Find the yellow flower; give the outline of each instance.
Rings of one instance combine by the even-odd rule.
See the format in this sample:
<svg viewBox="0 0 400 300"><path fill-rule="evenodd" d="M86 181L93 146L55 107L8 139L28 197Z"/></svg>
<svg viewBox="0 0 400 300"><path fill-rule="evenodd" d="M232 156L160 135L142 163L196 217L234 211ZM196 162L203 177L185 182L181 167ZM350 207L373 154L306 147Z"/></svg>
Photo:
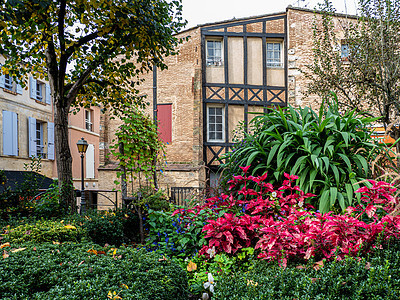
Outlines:
<svg viewBox="0 0 400 300"><path fill-rule="evenodd" d="M63 226L67 229L76 229L76 227L72 225L67 224L69 225Z"/></svg>

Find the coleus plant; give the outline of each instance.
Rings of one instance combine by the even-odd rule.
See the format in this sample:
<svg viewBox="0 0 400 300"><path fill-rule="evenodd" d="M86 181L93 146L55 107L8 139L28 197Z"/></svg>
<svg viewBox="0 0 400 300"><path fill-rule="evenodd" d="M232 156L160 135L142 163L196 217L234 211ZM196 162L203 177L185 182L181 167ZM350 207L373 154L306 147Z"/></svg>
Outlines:
<svg viewBox="0 0 400 300"><path fill-rule="evenodd" d="M356 191L362 194L362 203L354 207L349 207L343 215L337 215L332 212L324 214L318 212L307 203L307 199L316 195L306 194L294 183L298 176L286 174L282 187L276 188L266 181L266 174L256 177L247 175L248 167L242 167L243 175L234 176L229 182L232 193L228 195L224 194L208 199L204 205L198 206L193 209L193 216L203 209L209 209L214 212L203 228L208 244L201 249L200 253L206 255L212 247L218 253L224 252L233 255L241 248L254 247L260 251L259 258L279 261L285 266L288 260L331 259L343 259L346 255L353 256L359 256L385 244L392 238L399 238L400 226L400 216L389 215L398 203L397 199L391 195L396 189L384 182L369 181L373 187L363 187ZM257 190L247 188L249 180L258 186ZM382 214L376 214L379 209Z"/></svg>

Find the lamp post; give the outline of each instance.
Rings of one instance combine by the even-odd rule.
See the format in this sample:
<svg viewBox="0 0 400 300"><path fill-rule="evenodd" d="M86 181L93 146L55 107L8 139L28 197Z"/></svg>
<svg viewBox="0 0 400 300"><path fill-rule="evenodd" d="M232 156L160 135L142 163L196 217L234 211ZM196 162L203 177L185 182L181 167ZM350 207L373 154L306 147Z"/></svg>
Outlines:
<svg viewBox="0 0 400 300"><path fill-rule="evenodd" d="M80 214L84 214L86 210L86 205L84 189L84 154L86 153L88 146L88 144L86 140L82 137L77 143L78 151L81 155L81 197L80 210Z"/></svg>

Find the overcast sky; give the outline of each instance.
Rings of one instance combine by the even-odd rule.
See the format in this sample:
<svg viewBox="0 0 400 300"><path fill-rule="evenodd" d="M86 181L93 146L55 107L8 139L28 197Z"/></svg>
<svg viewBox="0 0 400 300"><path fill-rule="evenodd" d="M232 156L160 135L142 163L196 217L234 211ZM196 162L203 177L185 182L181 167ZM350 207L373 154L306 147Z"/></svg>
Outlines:
<svg viewBox="0 0 400 300"><path fill-rule="evenodd" d="M313 9L323 0L183 0L183 16L188 22L187 28L193 27L197 25L213 22L228 20L234 18L238 18L262 15L272 13L283 12L289 4L298 7L304 7ZM356 14L356 6L357 0L331 0L337 12L352 14Z"/></svg>

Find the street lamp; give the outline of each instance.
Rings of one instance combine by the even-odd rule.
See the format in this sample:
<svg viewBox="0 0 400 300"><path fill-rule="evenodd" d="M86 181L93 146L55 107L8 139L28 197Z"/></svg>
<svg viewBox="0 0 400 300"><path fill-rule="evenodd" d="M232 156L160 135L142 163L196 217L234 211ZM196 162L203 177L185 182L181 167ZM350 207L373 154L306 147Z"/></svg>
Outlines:
<svg viewBox="0 0 400 300"><path fill-rule="evenodd" d="M84 154L86 153L88 146L88 144L86 140L82 137L77 143L78 151L81 155L81 197L80 214L84 214L86 209L85 195L84 190Z"/></svg>

